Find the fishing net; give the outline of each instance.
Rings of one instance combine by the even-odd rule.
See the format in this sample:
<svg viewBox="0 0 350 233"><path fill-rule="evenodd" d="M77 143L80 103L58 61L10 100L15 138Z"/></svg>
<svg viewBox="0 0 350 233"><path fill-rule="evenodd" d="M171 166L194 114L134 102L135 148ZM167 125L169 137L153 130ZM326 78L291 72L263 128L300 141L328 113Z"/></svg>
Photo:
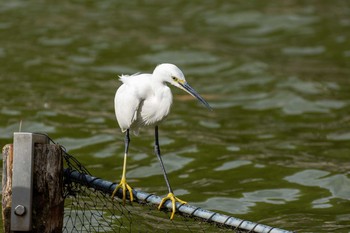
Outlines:
<svg viewBox="0 0 350 233"><path fill-rule="evenodd" d="M202 219L182 213L178 213L174 220L169 220L170 213L166 211L159 211L156 205L145 201L140 201L132 203L126 203L124 206L120 199L111 200L110 190L113 190L115 183L106 182L91 176L88 170L73 157L65 152L65 159L67 167L65 169L65 201L64 224L63 233L88 232L243 232L243 231L226 227L224 225ZM98 187L93 183L97 181L104 184L104 187Z"/></svg>
<svg viewBox="0 0 350 233"><path fill-rule="evenodd" d="M128 202L124 205L121 200L122 193L119 189L116 195L118 198L111 199L111 195L117 184L93 176L75 157L66 152L65 148L61 146L63 152L65 164L64 175L64 193L65 201L64 222L63 233L101 232L255 232L274 233L289 232L284 230L248 221L206 210L194 206L179 204L177 206L177 212L174 220L169 220L170 213L166 207L160 211L156 207L160 202L161 198L155 195L146 193L141 191L133 190L135 201L132 203ZM169 208L171 204L165 202L165 206Z"/></svg>

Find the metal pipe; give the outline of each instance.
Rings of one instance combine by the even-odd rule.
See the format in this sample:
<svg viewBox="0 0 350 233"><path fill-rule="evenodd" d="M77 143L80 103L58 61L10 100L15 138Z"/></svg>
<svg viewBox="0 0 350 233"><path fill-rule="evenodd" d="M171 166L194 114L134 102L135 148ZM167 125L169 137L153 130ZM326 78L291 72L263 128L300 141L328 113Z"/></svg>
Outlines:
<svg viewBox="0 0 350 233"><path fill-rule="evenodd" d="M176 208L180 213L202 219L206 221L213 222L217 223L229 228L240 230L244 230L249 232L264 233L291 233L293 232L281 229L272 227L262 224L256 223L249 221L222 214L186 204L176 203ZM105 193L111 194L114 190L117 184L109 181L103 180L99 178L86 174L80 173L76 171L68 169L65 169L65 178L69 181L75 182L95 189L100 190ZM133 189L133 195L136 202L147 202L158 206L162 198L158 196ZM171 202L167 201L164 206L171 210ZM116 195L121 198L122 196L122 191L119 189Z"/></svg>

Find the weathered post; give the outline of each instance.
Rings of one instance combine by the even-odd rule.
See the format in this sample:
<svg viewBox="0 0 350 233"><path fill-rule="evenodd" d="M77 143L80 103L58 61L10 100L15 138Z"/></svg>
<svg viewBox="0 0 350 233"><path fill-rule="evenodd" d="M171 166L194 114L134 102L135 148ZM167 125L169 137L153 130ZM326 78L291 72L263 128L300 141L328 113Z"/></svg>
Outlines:
<svg viewBox="0 0 350 233"><path fill-rule="evenodd" d="M48 140L43 139L44 135L27 133L15 133L14 145L6 145L3 149L3 166L2 209L4 232L7 233L15 231L38 233L51 233L62 232L64 203L63 192L63 161L61 148L57 145L48 144Z"/></svg>
<svg viewBox="0 0 350 233"><path fill-rule="evenodd" d="M10 144L4 147L2 152L3 158L3 167L2 188L2 209L3 229L4 233L6 233L10 232L11 218L11 204L12 176L12 172L13 146L14 145Z"/></svg>

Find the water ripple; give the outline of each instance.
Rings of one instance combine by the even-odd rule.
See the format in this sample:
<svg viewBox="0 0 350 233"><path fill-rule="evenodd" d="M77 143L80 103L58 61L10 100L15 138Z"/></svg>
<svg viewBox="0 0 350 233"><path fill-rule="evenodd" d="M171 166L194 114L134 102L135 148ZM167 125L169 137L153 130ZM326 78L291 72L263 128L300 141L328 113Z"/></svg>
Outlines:
<svg viewBox="0 0 350 233"><path fill-rule="evenodd" d="M284 204L288 202L297 200L299 196L299 190L295 189L289 189L272 189L258 190L253 192L249 192L243 193L243 198L216 197L210 198L203 202L196 203L196 205L200 206L204 208L215 210L219 210L234 214L245 214L250 212L251 207L254 207L259 202L271 204Z"/></svg>
<svg viewBox="0 0 350 233"><path fill-rule="evenodd" d="M288 91L279 91L269 95L269 97L260 100L254 101L256 102L246 104L243 108L249 109L260 110L264 110L276 108L281 108L283 112L289 115L296 115L306 113L327 113L334 109L340 109L346 105L344 102L335 100L325 100L311 101L304 98L292 92Z"/></svg>
<svg viewBox="0 0 350 233"><path fill-rule="evenodd" d="M296 173L293 175L285 177L285 180L289 181L289 182L311 187L320 187L328 190L331 194L330 196L317 199L312 202L314 208L328 208L334 206L330 203L331 199L338 198L348 200L350 200L350 179L345 175L341 174L331 175L330 177L330 172L319 170L309 169L311 170L306 170Z"/></svg>
<svg viewBox="0 0 350 233"><path fill-rule="evenodd" d="M107 134L103 135L104 134L101 134L93 136L86 138L70 138L68 137L60 138L56 140L59 144L64 145L66 149L71 150L73 150L96 144L107 142L115 140L115 137L112 135Z"/></svg>
<svg viewBox="0 0 350 233"><path fill-rule="evenodd" d="M56 131L56 128L52 126L44 124L44 123L28 121L24 121L22 124L21 128L21 132L37 132L48 133L52 133ZM20 130L20 122L5 126L7 127L0 127L0 138L3 139L7 139L12 138L14 132L19 132Z"/></svg>
<svg viewBox="0 0 350 233"><path fill-rule="evenodd" d="M318 21L318 18L315 16L307 15L285 14L281 15L275 14L264 14L260 12L256 11L247 11L243 12L227 14L210 14L210 17L206 18L207 23L211 25L218 25L225 26L231 28L236 28L240 29L248 35L254 36L263 35L267 35L274 32L283 30L288 31L305 31L307 32L312 30L309 25Z"/></svg>

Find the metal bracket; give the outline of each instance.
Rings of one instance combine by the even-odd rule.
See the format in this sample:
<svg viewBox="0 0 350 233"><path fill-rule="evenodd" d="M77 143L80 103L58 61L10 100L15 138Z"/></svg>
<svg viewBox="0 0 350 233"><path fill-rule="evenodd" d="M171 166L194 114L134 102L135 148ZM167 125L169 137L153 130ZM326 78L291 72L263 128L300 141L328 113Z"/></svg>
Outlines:
<svg viewBox="0 0 350 233"><path fill-rule="evenodd" d="M11 231L32 231L32 206L33 184L33 167L34 155L34 147L36 143L49 144L49 139L46 135L42 134L29 133L21 132L14 132L13 153L13 163L12 186L11 223Z"/></svg>

